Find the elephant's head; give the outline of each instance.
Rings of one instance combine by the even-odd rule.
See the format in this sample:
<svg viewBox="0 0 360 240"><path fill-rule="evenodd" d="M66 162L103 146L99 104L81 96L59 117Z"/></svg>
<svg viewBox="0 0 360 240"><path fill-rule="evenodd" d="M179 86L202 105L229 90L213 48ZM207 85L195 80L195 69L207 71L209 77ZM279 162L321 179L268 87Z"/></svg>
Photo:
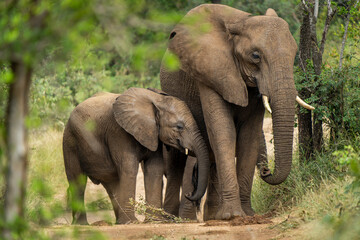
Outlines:
<svg viewBox="0 0 360 240"><path fill-rule="evenodd" d="M159 147L159 140L166 145L176 148L186 154L190 152L194 154L198 160L198 184L197 189L189 199L192 200L199 200L205 192L207 184L209 171L209 161L208 150L195 121L187 105L182 101L174 97L168 95L160 91L138 88L131 88L117 98L113 106L113 110L115 118L118 124L136 139L142 145L152 151L156 151Z"/></svg>
<svg viewBox="0 0 360 240"><path fill-rule="evenodd" d="M294 117L295 113L295 101L297 94L293 78L293 68L294 60L297 50L297 45L289 30L288 25L284 20L278 17L274 10L268 9L265 16L252 16L245 12L223 5L204 4L190 11L171 33L169 43L169 50L180 58L181 70L187 72L191 77L213 89L228 102L244 107L248 106L248 87L256 87L265 100L264 105L272 112L275 149L275 169L273 174L264 169L263 179L270 184L279 184L285 180L291 170Z"/></svg>

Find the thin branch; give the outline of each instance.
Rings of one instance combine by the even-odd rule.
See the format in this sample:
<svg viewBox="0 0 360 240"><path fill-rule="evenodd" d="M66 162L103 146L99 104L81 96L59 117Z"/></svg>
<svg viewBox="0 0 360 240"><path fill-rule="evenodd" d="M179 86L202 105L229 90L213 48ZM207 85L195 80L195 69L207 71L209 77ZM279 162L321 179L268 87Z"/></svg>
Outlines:
<svg viewBox="0 0 360 240"><path fill-rule="evenodd" d="M325 23L324 30L323 29L322 39L320 45L320 50L321 54L323 54L326 40L326 38L329 28L331 22L333 18L337 11L337 9L333 10L331 7L331 1L329 0L327 0L328 5L327 16Z"/></svg>
<svg viewBox="0 0 360 240"><path fill-rule="evenodd" d="M339 68L341 71L342 67L343 57L345 45L346 40L347 36L348 29L350 18L350 11L348 11L346 18L345 29L342 40L342 44L341 49L339 63Z"/></svg>
<svg viewBox="0 0 360 240"><path fill-rule="evenodd" d="M315 19L319 18L318 17L319 7L319 0L315 0L314 15Z"/></svg>
<svg viewBox="0 0 360 240"><path fill-rule="evenodd" d="M359 1L360 0L356 0L354 4L355 5L349 4L347 10L348 11L346 17L345 28L342 40L342 44L340 53L339 66L340 71L342 68L343 57L347 35L349 23L350 22L351 10L352 6L356 7Z"/></svg>
<svg viewBox="0 0 360 240"><path fill-rule="evenodd" d="M304 8L306 11L306 12L311 13L311 12L308 6L305 2L305 0L302 0L302 4Z"/></svg>

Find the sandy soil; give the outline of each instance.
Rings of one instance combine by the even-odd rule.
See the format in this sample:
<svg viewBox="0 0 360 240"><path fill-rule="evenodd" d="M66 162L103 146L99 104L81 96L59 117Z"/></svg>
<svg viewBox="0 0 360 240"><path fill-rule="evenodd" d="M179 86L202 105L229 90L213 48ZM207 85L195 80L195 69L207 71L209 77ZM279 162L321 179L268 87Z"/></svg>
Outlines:
<svg viewBox="0 0 360 240"><path fill-rule="evenodd" d="M279 233L269 228L269 224L246 225L242 226L231 226L228 224L213 226L208 226L203 223L185 223L181 224L137 224L108 226L97 226L77 227L77 239L87 239L94 235L93 231L97 231L100 232L109 239L137 239L141 240L150 239L161 239L160 236L166 239L175 239L179 240L184 238L189 239L240 239L259 240L272 239L278 236ZM68 233L74 231L74 226L55 226L48 229L48 230L53 238L58 234L65 231ZM72 234L67 237L63 235L61 239L70 239Z"/></svg>
<svg viewBox="0 0 360 240"><path fill-rule="evenodd" d="M96 212L88 212L88 221L93 226L71 226L71 214L69 213L55 220L52 226L45 230L54 238L61 233L60 239L69 239L72 237L78 239L89 239L95 230L100 232L109 239L163 239L161 238L153 238L157 236L162 236L167 239L182 239L186 236L186 239L252 239L261 240L270 239L281 239L281 233L270 227L277 223L279 220L262 217L235 219L231 221L211 221L203 223L159 224L144 224L112 225L107 223L115 223L114 211L98 211ZM95 185L89 181L86 189L85 200L87 203L92 202L98 199L107 198L107 194L101 185ZM273 155L272 126L272 122L271 118L266 118L263 127L267 144L267 149L269 157ZM139 170L136 193L137 199L140 195L144 196L143 174L140 167ZM297 134L297 129L294 130L294 144L296 144ZM142 216L137 216L140 222L144 219Z"/></svg>

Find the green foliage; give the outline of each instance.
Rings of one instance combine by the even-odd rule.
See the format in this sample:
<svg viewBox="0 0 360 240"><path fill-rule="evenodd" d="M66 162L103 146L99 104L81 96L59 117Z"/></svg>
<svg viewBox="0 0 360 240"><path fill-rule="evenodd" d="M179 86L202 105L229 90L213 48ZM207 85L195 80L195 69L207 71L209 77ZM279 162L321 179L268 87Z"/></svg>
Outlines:
<svg viewBox="0 0 360 240"><path fill-rule="evenodd" d="M35 223L42 226L49 225L54 218L58 217L62 214L64 214L64 208L62 203L60 200L54 201L53 198L55 193L51 186L45 182L41 179L32 179L28 191L28 200L27 204L28 208L27 214L27 218L31 219L32 223Z"/></svg>
<svg viewBox="0 0 360 240"><path fill-rule="evenodd" d="M0 4L0 14L7 17L1 18L0 25L0 30L2 34L0 38L0 60L7 63L12 59L20 59L28 65L32 66L42 60L47 55L48 51L56 46L58 49L56 56L61 57L65 56L70 52L80 50L84 35L94 42L99 40L90 33L95 32L97 20L92 10L93 5L92 1L76 1L76 5L71 1L42 1L36 4L26 0L19 1L2 1Z"/></svg>
<svg viewBox="0 0 360 240"><path fill-rule="evenodd" d="M304 236L310 239L357 239L360 232L359 224L360 220L359 212L360 200L360 141L359 137L350 140L342 137L336 144L329 145L323 152L316 154L314 161L304 163L300 163L297 158L294 159L291 173L285 182L278 186L270 186L264 183L258 178L255 179L252 196L253 205L256 211L260 213L264 213L270 211L280 214L287 215L286 219L275 227L282 230L286 230L294 228L299 228L306 223L311 222L310 227Z"/></svg>
<svg viewBox="0 0 360 240"><path fill-rule="evenodd" d="M344 165L348 167L350 171L350 174L353 178L352 183L348 186L347 190L350 191L354 192L358 198L358 204L360 204L360 145L359 143L360 139L358 136L357 141L358 139L358 144L353 146L349 145L345 146L343 150L336 151L332 154L337 157L337 161L342 165Z"/></svg>
<svg viewBox="0 0 360 240"><path fill-rule="evenodd" d="M296 69L295 76L296 85L298 89L312 89L312 97L306 100L316 108L314 111L319 118L318 120L324 121L330 128L330 142L333 144L338 141L340 136L347 137L352 139L360 134L360 122L357 120L360 119L360 108L358 107L360 103L360 69L358 64L354 66L346 66L341 70L337 68L324 67L320 76L320 81L315 81L315 74L313 70L308 71L305 75L299 68ZM310 61L308 66L311 66ZM314 69L310 67L309 69Z"/></svg>
<svg viewBox="0 0 360 240"><path fill-rule="evenodd" d="M67 183L63 180L66 179L62 157L61 144L61 132L53 130L49 130L45 131L39 131L31 133L29 168L28 177L29 175L26 208L26 220L39 225L48 225L55 218L64 213L65 208L64 197L59 197L60 191L66 192Z"/></svg>
<svg viewBox="0 0 360 240"><path fill-rule="evenodd" d="M34 82L31 93L31 110L30 117L32 121L41 120L43 124L48 124L58 126L64 126L73 108L81 102L99 92L107 91L108 92L121 93L130 87L142 87L144 88L151 87L160 89L159 76L147 76L143 74L139 76L132 73L124 74L124 69L98 70L90 68L86 69L80 69L68 67L62 72L49 76L41 76L35 75Z"/></svg>
<svg viewBox="0 0 360 240"><path fill-rule="evenodd" d="M332 154L340 164L340 166L344 167L349 170L351 178L342 185L338 184L332 187L330 191L326 197L332 199L336 196L336 201L329 204L329 210L324 212L323 216L318 228L314 228L314 235L313 239L357 239L360 234L360 229L359 225L360 221L359 209L360 203L360 161L359 140L358 138L356 144L346 146L343 150L336 151ZM331 204L336 206L331 208ZM338 189L339 185L343 188ZM322 234L316 233L321 232Z"/></svg>
<svg viewBox="0 0 360 240"><path fill-rule="evenodd" d="M321 80L324 84L320 91L319 97L322 99L322 102L327 103L324 107L323 111L327 124L331 127L333 134L338 134L347 135L353 138L360 134L360 124L358 120L360 117L360 111L359 107L360 101L360 78L359 76L360 72L359 65L351 67L353 66L346 67L341 70L325 69L322 74ZM333 139L338 136L332 136Z"/></svg>
<svg viewBox="0 0 360 240"><path fill-rule="evenodd" d="M332 154L332 150L328 152L320 153L316 155L315 160L307 163L301 163L297 156L294 158L291 172L285 182L277 186L273 186L266 184L257 176L254 182L254 189L252 192L252 203L256 212L265 213L271 211L281 212L292 207L296 206L305 194L310 191L316 191L324 180L336 178L343 178L346 174L346 169L342 168L341 165ZM269 164L274 164L273 159L270 159Z"/></svg>

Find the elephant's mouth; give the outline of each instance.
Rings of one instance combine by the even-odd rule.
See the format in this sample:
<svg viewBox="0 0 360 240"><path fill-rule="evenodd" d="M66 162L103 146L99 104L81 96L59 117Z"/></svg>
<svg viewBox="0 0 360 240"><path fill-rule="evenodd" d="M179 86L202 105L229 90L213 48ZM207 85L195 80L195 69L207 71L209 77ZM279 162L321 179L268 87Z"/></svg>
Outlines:
<svg viewBox="0 0 360 240"><path fill-rule="evenodd" d="M256 77L250 76L248 76L245 81L247 86L250 87L258 87L257 85L257 81Z"/></svg>
<svg viewBox="0 0 360 240"><path fill-rule="evenodd" d="M185 147L180 143L182 142L178 139L177 138L177 143L175 144L173 143L165 144L167 152L168 151L170 151L170 147L176 148L177 149L182 153L186 155L189 155L193 157L197 157L196 156L193 150L188 148L189 147Z"/></svg>
<svg viewBox="0 0 360 240"><path fill-rule="evenodd" d="M186 155L189 155L193 157L197 157L196 156L193 150L187 147L182 144L180 139L177 139L177 144L179 148L180 151Z"/></svg>

